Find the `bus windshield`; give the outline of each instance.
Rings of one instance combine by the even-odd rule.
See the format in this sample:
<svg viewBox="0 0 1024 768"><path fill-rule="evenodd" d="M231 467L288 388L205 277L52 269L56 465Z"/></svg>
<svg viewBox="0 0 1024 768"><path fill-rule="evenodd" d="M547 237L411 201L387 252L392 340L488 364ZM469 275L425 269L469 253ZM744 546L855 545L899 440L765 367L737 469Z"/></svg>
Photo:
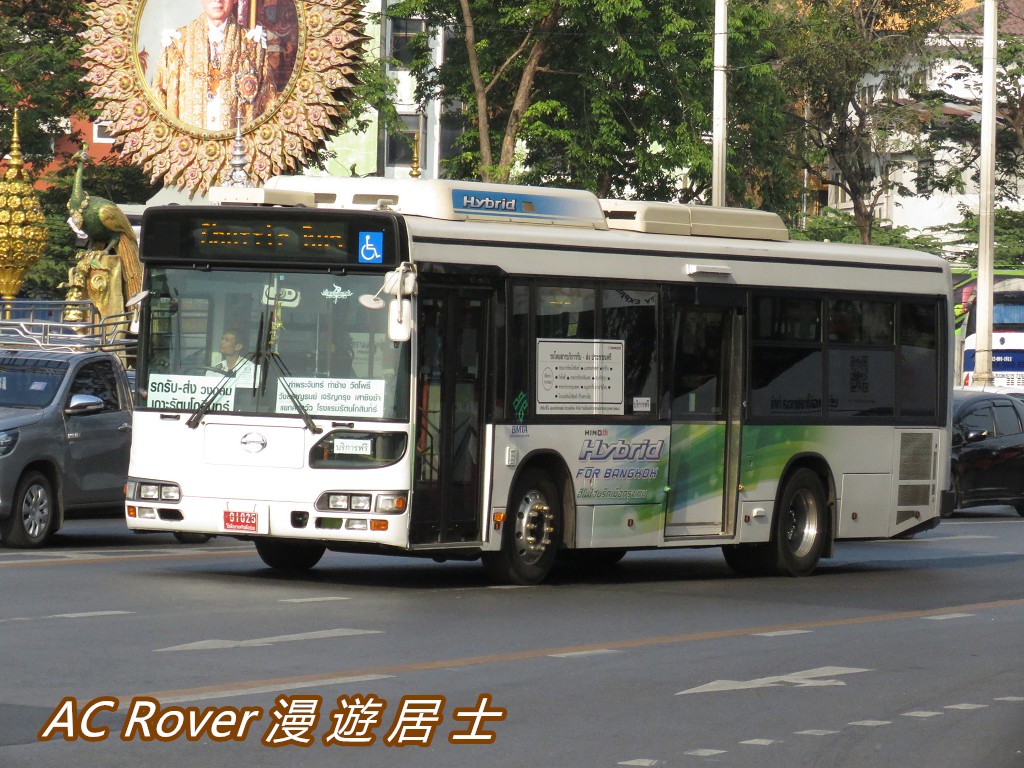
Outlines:
<svg viewBox="0 0 1024 768"><path fill-rule="evenodd" d="M392 343L387 336L388 312L367 309L357 302L361 294L376 294L384 275L171 268L149 266L149 293L144 311L149 315L140 344L140 407L169 411L259 414L286 417L305 416L355 420L408 420L409 345Z"/></svg>

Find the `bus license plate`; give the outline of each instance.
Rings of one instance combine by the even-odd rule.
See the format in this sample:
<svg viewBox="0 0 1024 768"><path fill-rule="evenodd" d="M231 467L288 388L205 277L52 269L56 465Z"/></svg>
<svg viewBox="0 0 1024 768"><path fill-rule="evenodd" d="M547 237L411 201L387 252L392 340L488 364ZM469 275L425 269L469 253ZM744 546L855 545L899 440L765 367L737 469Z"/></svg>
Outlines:
<svg viewBox="0 0 1024 768"><path fill-rule="evenodd" d="M258 531L258 514L253 511L238 511L224 510L224 531L249 532L254 533Z"/></svg>

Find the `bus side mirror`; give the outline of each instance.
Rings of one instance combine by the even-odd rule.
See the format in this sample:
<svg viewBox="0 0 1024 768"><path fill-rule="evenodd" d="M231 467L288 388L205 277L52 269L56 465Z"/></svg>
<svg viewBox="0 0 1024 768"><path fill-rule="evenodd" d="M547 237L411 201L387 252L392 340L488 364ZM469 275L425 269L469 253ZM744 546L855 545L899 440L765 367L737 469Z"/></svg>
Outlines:
<svg viewBox="0 0 1024 768"><path fill-rule="evenodd" d="M393 342L408 342L411 337L413 321L412 314L412 302L408 299L392 299L389 304L388 337Z"/></svg>

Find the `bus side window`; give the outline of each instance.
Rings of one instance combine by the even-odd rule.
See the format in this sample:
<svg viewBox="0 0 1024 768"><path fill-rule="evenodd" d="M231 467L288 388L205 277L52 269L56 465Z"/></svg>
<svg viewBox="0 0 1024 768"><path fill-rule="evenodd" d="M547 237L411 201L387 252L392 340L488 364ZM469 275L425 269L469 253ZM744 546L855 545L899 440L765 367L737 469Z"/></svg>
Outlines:
<svg viewBox="0 0 1024 768"><path fill-rule="evenodd" d="M674 358L672 365L673 379L671 384L672 413L674 417L698 414L718 416L721 412L724 361L725 325L727 312L721 309L688 307L677 307L672 322Z"/></svg>
<svg viewBox="0 0 1024 768"><path fill-rule="evenodd" d="M602 324L601 337L607 340L621 340L624 346L623 357L624 412L628 415L647 416L653 415L656 401L658 370L657 350L658 326L658 292L629 287L602 290Z"/></svg>

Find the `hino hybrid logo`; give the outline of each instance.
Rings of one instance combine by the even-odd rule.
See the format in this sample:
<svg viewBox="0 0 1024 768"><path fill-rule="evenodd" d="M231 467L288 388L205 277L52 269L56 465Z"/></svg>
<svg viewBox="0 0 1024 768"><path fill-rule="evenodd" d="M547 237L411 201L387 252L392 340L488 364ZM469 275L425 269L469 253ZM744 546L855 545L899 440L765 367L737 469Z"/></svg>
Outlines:
<svg viewBox="0 0 1024 768"><path fill-rule="evenodd" d="M467 194L463 196L462 207L475 210L516 211L517 203L516 199L512 198L503 198L481 197Z"/></svg>
<svg viewBox="0 0 1024 768"><path fill-rule="evenodd" d="M631 443L621 440L609 442L599 440L584 440L579 457L580 460L589 461L656 461L661 458L664 447L664 440L653 442L649 440L645 440L635 443Z"/></svg>

